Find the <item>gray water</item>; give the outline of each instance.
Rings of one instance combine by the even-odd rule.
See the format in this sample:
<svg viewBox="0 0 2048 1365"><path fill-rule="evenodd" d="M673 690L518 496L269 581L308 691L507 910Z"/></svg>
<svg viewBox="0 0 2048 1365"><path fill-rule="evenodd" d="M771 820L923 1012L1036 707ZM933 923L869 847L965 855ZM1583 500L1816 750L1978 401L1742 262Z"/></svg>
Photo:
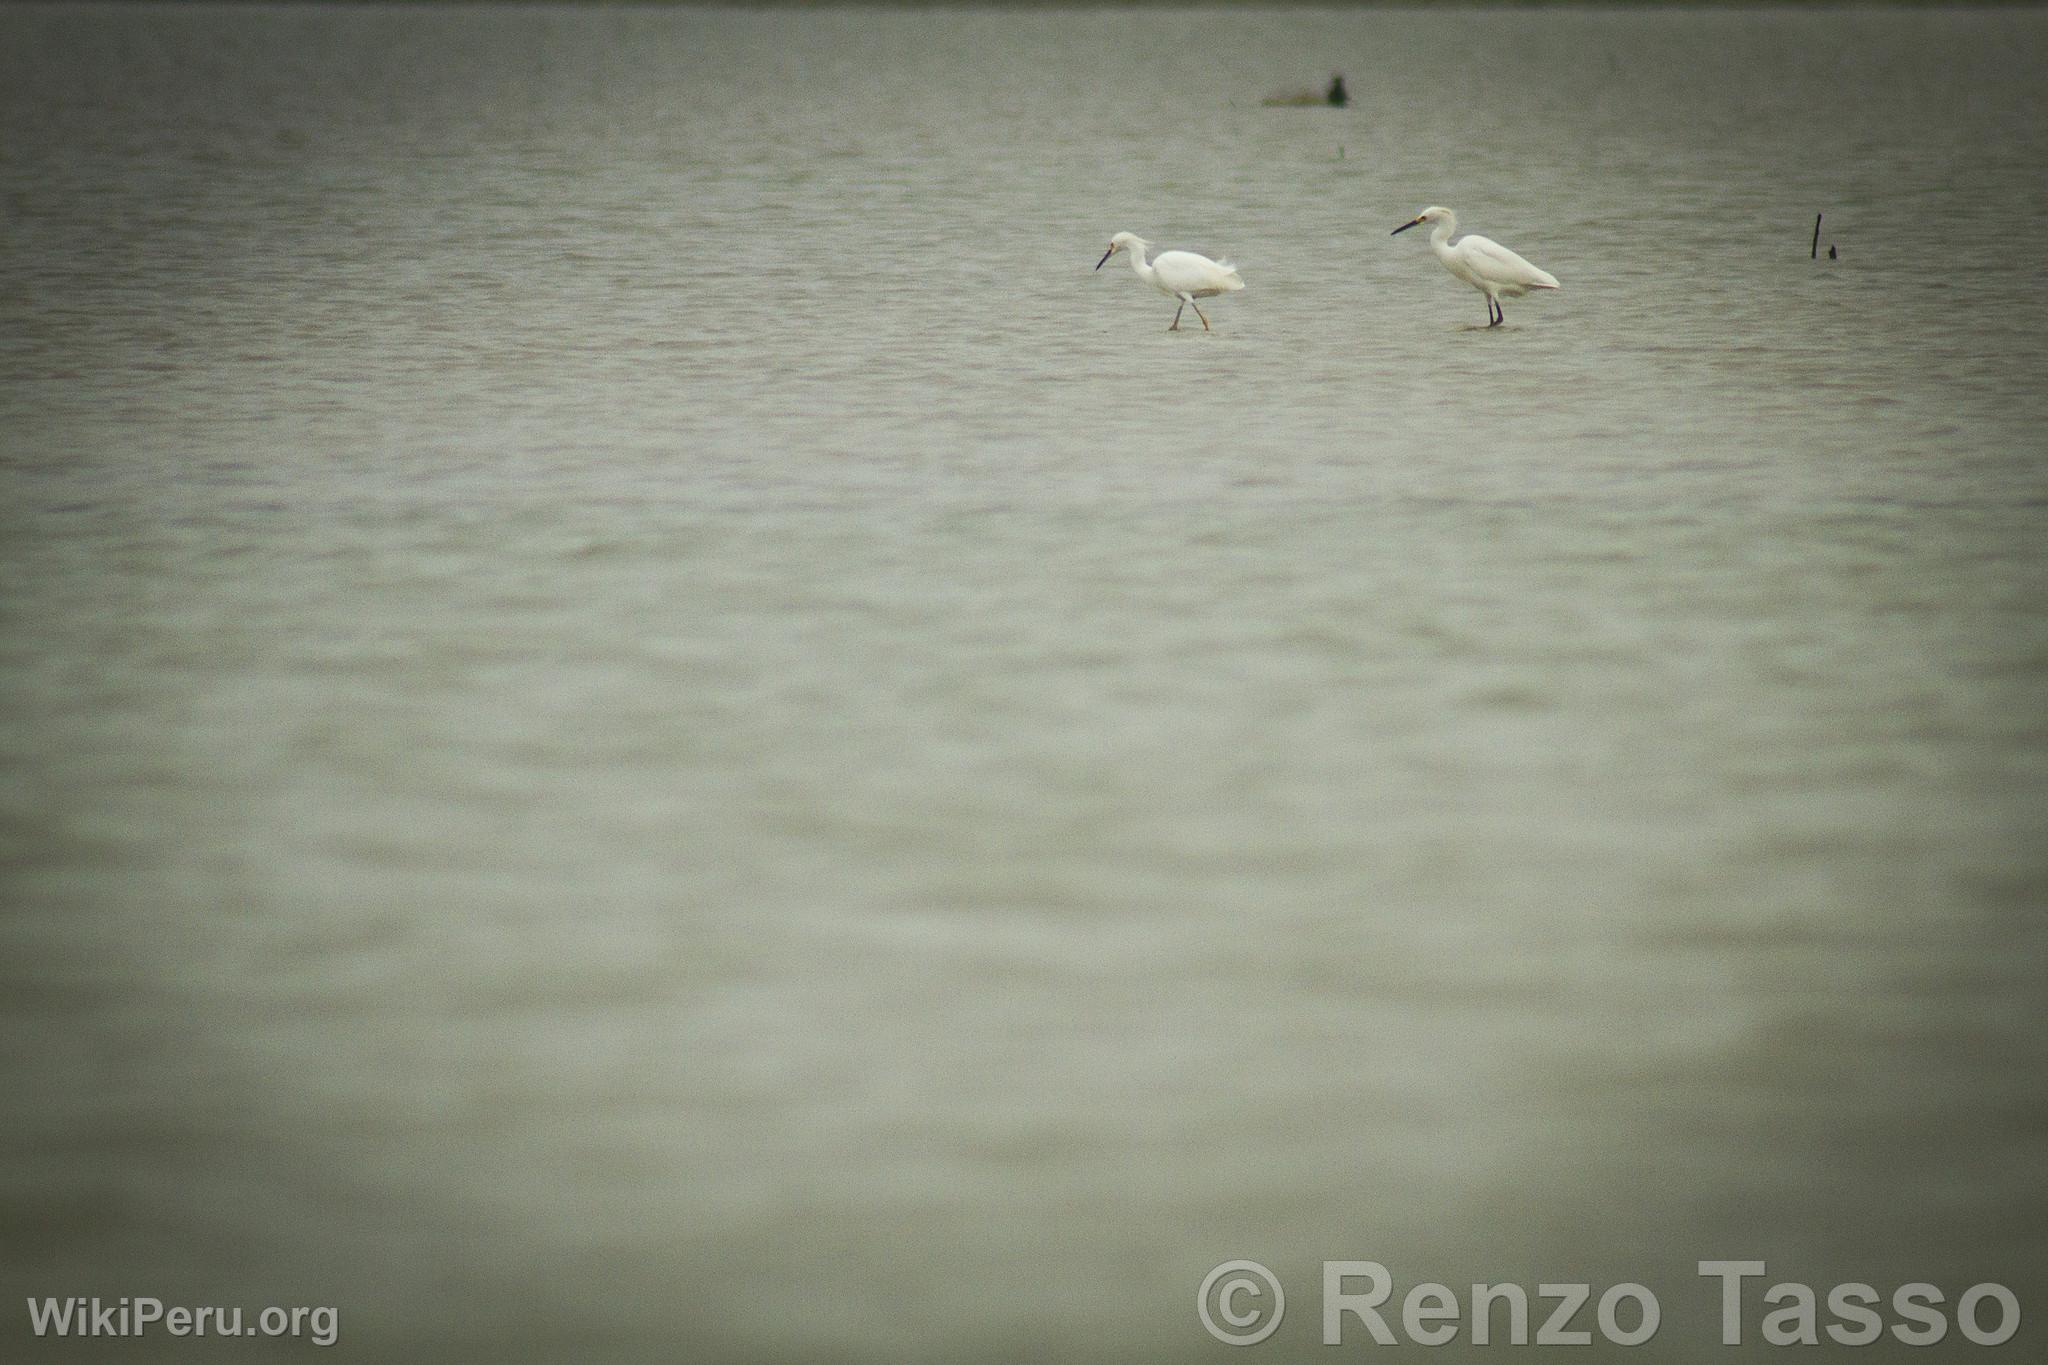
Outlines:
<svg viewBox="0 0 2048 1365"><path fill-rule="evenodd" d="M1570 1359L1724 1360L1704 1258L1765 1258L1774 1280L2009 1284L2036 1321L2048 1308L2044 989L2048 351L2041 286L2048 171L2048 16L2038 12L455 10L0 8L0 705L4 705L5 1218L0 1333L8 1359L306 1359L308 1343L33 1342L24 1296L151 1294L173 1304L337 1306L343 1357L379 1361L1341 1360L1318 1344L1318 1263L1371 1258L1416 1281L1646 1282L1665 1310L1654 1347ZM1502 329L1399 223L1436 202L1558 275L1562 292L1508 303ZM1169 335L1172 303L1099 256L1117 229L1234 258L1249 286ZM1245 1356L1211 1343L1193 1305L1204 1272L1238 1256L1267 1264L1291 1290L1279 1335ZM1809 1350L1852 1360L2038 1356L2034 1321L2006 1348ZM1356 96L1346 111L1261 106L1336 69Z"/></svg>

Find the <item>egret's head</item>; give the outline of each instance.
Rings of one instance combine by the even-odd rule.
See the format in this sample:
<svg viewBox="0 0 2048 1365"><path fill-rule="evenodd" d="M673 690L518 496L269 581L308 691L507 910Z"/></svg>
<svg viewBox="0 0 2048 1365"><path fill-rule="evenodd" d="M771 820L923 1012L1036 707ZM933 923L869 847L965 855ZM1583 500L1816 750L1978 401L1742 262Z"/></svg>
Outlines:
<svg viewBox="0 0 2048 1365"><path fill-rule="evenodd" d="M1143 240L1128 231L1121 231L1113 237L1107 250L1097 265L1097 271L1114 255L1120 250L1144 245Z"/></svg>
<svg viewBox="0 0 2048 1365"><path fill-rule="evenodd" d="M1453 216L1451 210L1440 206L1432 206L1425 209L1414 218L1394 229L1391 235L1396 235L1412 227L1426 223L1433 223Z"/></svg>

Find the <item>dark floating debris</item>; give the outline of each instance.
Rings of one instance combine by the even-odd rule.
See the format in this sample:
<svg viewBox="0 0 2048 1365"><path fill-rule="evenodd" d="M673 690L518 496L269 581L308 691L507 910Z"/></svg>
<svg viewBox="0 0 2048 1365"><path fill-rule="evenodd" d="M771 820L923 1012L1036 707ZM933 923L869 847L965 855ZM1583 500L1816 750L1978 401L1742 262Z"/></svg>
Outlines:
<svg viewBox="0 0 2048 1365"><path fill-rule="evenodd" d="M1834 260L1838 259L1837 247L1831 243L1829 254L1829 259Z"/></svg>
<svg viewBox="0 0 2048 1365"><path fill-rule="evenodd" d="M1262 100L1262 104L1268 107L1305 107L1326 106L1342 108L1348 105L1350 97L1341 74L1334 74L1327 90L1319 92L1310 88L1273 95Z"/></svg>

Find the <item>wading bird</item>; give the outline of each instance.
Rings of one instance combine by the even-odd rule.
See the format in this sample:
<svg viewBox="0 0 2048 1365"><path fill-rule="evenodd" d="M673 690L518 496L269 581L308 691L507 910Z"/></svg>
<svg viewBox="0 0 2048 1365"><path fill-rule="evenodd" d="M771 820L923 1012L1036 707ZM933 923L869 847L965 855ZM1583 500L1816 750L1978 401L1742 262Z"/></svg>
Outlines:
<svg viewBox="0 0 2048 1365"><path fill-rule="evenodd" d="M1176 250L1163 252L1148 263L1145 255L1151 244L1129 232L1119 232L1112 239L1109 247L1095 269L1099 270L1119 250L1129 249L1137 277L1180 301L1174 319L1167 330L1178 330L1182 311L1192 305L1207 332L1212 329L1195 300L1241 290L1246 286L1230 262L1217 262L1196 253Z"/></svg>
<svg viewBox="0 0 2048 1365"><path fill-rule="evenodd" d="M1505 319L1499 303L1501 297L1520 298L1532 290L1561 288L1557 278L1485 236L1467 235L1453 245L1449 240L1457 229L1456 214L1448 208L1433 206L1422 211L1417 217L1393 230L1392 236L1426 222L1436 223L1429 240L1434 253L1451 274L1482 292L1487 297L1489 326L1499 326Z"/></svg>

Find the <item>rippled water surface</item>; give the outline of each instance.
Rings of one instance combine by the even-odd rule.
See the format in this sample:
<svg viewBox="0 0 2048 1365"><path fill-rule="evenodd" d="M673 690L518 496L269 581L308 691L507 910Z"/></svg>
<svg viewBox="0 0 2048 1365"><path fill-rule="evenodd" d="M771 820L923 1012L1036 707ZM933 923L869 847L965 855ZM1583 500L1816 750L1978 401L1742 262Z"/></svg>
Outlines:
<svg viewBox="0 0 2048 1365"><path fill-rule="evenodd" d="M344 1355L382 1361L1176 1361L1220 1357L1193 1312L1208 1267L1254 1257L1294 1289L1264 1360L1318 1359L1317 1263L1373 1258L1416 1280L1646 1281L1665 1306L1657 1360L1725 1359L1698 1258L1753 1257L1808 1283L2000 1280L2048 1315L2044 967L2048 346L2041 311L2048 21L2040 12L955 11L0 8L0 663L6 1177L0 1355L29 1348L25 1294L153 1294L173 1303L338 1305ZM1436 202L1557 274L1562 292L1508 303L1503 329L1397 224ZM1168 335L1172 304L1099 255L1118 229L1235 258L1249 287ZM103 1345L105 1359L270 1360L262 1342L179 1351L162 1338ZM1346 111L1261 106L1341 69L1356 99Z"/></svg>

